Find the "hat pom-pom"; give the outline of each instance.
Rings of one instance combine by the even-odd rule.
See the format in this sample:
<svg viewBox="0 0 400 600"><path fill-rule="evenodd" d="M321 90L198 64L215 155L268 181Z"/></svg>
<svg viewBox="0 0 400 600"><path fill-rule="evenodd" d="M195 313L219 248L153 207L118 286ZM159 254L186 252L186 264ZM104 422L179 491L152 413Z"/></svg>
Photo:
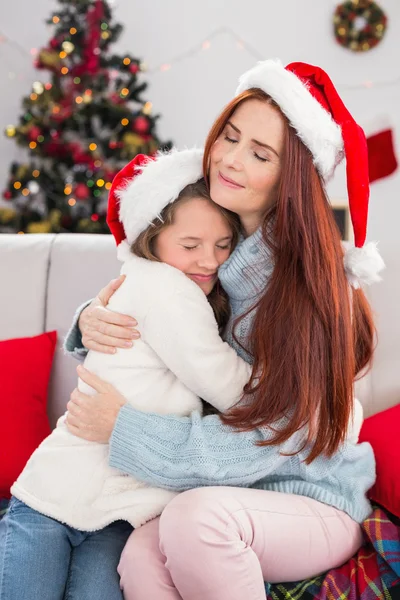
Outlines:
<svg viewBox="0 0 400 600"><path fill-rule="evenodd" d="M118 245L117 250L117 259L121 262L126 262L132 255L129 244L127 241L128 240L124 240Z"/></svg>
<svg viewBox="0 0 400 600"><path fill-rule="evenodd" d="M369 242L360 248L344 243L345 252L344 257L344 265L346 274L350 284L356 289L360 288L362 284L368 285L381 280L380 272L385 268L385 264L377 248L377 242Z"/></svg>

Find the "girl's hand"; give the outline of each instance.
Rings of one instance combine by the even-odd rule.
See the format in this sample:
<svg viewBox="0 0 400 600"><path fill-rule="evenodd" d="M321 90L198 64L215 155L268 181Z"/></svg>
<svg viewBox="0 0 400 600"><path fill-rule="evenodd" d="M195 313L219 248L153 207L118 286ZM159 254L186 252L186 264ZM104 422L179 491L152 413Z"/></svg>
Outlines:
<svg viewBox="0 0 400 600"><path fill-rule="evenodd" d="M126 348L133 346L133 340L140 338L139 332L134 328L137 324L136 320L129 316L115 313L108 309L106 307L113 293L118 289L125 279L124 274L116 279L112 280L107 286L103 288L95 299L82 312L79 318L78 325L82 335L82 343L87 349L105 353L114 354L117 348Z"/></svg>
<svg viewBox="0 0 400 600"><path fill-rule="evenodd" d="M119 412L121 408L126 402L125 398L110 384L102 380L79 365L77 369L80 378L98 393L94 396L89 396L76 389L71 393L70 400L67 405L68 413L66 419L66 423L70 432L75 435L86 440L101 443L108 443L110 438Z"/></svg>

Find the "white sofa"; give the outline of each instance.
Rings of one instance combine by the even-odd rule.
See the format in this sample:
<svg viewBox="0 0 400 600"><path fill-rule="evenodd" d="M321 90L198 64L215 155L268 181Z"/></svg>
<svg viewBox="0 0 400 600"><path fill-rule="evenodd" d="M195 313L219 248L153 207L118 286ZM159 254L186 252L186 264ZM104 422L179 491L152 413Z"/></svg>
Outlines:
<svg viewBox="0 0 400 600"><path fill-rule="evenodd" d="M70 393L76 384L76 361L63 353L62 342L69 327L76 307L87 299L94 296L108 281L119 274L120 264L117 260L113 236L84 234L47 234L25 235L1 234L0 239L0 339L31 336L50 330L58 330L58 345L53 368L49 399L49 411L50 423L54 426L56 419L64 412ZM373 308L377 314L380 340L373 369L358 385L357 394L364 406L366 415L373 414L400 401L400 321L398 317L400 293L400 280L395 278L395 285L390 285L390 298L384 295L385 286L381 284L371 287L368 291ZM400 262L400 257L394 255L389 262L388 275L392 278Z"/></svg>

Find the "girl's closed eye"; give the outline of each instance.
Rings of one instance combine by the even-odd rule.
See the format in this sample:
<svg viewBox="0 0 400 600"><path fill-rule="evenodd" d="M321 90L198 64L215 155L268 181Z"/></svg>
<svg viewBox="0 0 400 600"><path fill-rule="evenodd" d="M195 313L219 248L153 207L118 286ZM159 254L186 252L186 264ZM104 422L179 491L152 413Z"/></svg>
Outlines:
<svg viewBox="0 0 400 600"><path fill-rule="evenodd" d="M224 139L230 143L236 143L239 141L232 138L230 138L226 133L224 136Z"/></svg>
<svg viewBox="0 0 400 600"><path fill-rule="evenodd" d="M197 248L199 246L195 245L197 246L187 246L183 245L183 248L187 250L193 250Z"/></svg>

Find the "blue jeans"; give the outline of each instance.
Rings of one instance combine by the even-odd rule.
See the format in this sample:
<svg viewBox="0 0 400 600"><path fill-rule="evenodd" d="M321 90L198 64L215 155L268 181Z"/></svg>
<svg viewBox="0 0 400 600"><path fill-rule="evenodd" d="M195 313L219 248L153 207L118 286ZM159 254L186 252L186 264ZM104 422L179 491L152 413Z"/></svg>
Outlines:
<svg viewBox="0 0 400 600"><path fill-rule="evenodd" d="M93 532L83 532L72 528L39 513L15 498L12 498L8 511L0 523L0 600L123 600L117 569L121 553L133 528L126 522L118 521L101 530Z"/></svg>

